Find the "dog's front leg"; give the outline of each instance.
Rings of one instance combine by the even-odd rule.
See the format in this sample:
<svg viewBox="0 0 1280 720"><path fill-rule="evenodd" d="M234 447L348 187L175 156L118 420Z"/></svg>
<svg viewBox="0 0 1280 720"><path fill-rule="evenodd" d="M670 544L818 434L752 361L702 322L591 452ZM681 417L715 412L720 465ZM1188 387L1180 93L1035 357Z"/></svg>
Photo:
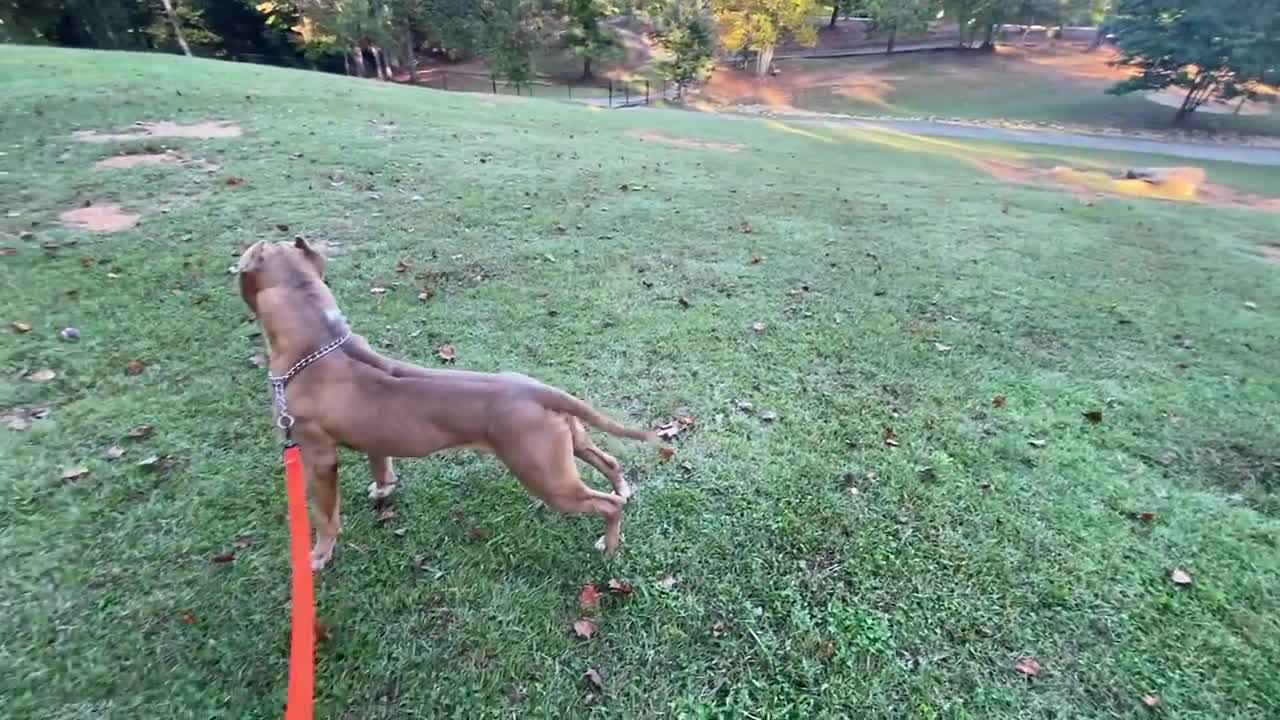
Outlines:
<svg viewBox="0 0 1280 720"><path fill-rule="evenodd" d="M394 491L398 481L397 477L393 469L391 458L384 456L368 455L369 470L373 481L369 486L368 490L370 499L378 500L389 497Z"/></svg>
<svg viewBox="0 0 1280 720"><path fill-rule="evenodd" d="M302 457L316 530L315 544L311 556L312 570L322 570L332 557L337 537L341 530L336 446L329 440L321 441L307 440L302 443Z"/></svg>

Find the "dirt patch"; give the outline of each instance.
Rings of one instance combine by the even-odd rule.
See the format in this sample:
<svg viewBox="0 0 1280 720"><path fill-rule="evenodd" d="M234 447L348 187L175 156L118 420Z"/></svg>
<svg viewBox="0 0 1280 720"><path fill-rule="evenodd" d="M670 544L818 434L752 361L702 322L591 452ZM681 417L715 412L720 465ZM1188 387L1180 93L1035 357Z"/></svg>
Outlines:
<svg viewBox="0 0 1280 720"><path fill-rule="evenodd" d="M76 131L72 136L76 141L98 143L123 142L142 139L158 138L212 139L240 137L243 131L237 124L221 121L209 121L187 125L165 121L152 123L137 123L134 129L127 132L113 133L100 133L96 131Z"/></svg>
<svg viewBox="0 0 1280 720"><path fill-rule="evenodd" d="M1204 170L1196 167L1131 168L1119 171L1109 171L1058 166L1047 169L1036 168L1012 162L985 160L974 160L974 164L994 178L1006 183L1049 186L1068 190L1081 199L1089 199L1095 196L1134 197L1206 204L1221 207L1233 207L1280 213L1280 198L1267 198L1207 182Z"/></svg>
<svg viewBox="0 0 1280 720"><path fill-rule="evenodd" d="M634 130L626 133L630 136L643 141L656 142L673 146L692 149L707 149L725 152L737 152L746 148L741 144L711 141L680 137L674 137L651 131L640 131Z"/></svg>
<svg viewBox="0 0 1280 720"><path fill-rule="evenodd" d="M174 153L145 153L118 155L98 161L94 165L94 169L128 169L140 166L165 165L178 164L182 162L182 157Z"/></svg>
<svg viewBox="0 0 1280 720"><path fill-rule="evenodd" d="M119 205L109 203L100 205L92 205L63 212L59 214L59 218L63 225L71 228L82 229L97 233L110 233L123 231L135 227L142 215L125 212Z"/></svg>

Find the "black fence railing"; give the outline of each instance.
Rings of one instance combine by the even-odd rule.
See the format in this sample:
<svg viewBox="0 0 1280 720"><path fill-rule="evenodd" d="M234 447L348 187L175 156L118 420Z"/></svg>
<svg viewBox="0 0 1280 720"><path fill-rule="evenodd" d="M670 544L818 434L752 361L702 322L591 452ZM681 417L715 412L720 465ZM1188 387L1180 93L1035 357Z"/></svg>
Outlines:
<svg viewBox="0 0 1280 720"><path fill-rule="evenodd" d="M663 80L638 80L622 81L609 79L573 82L542 78L521 82L513 82L490 74L439 68L419 70L411 82L420 86L443 90L499 94L567 100L609 108L620 108L647 105L670 98L675 92L675 86Z"/></svg>

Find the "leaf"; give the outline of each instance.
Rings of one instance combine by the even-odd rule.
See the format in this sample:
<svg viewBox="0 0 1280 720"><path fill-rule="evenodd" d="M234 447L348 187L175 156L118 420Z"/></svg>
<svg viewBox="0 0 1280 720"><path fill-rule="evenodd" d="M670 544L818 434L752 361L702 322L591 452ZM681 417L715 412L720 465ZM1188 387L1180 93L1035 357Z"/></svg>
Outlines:
<svg viewBox="0 0 1280 720"><path fill-rule="evenodd" d="M150 435L153 429L152 426L146 424L142 424L133 427L125 433L125 436L132 439L139 439L144 438Z"/></svg>
<svg viewBox="0 0 1280 720"><path fill-rule="evenodd" d="M931 482L937 480L937 474L936 469L930 466L924 466L917 469L917 473L920 480L924 482Z"/></svg>
<svg viewBox="0 0 1280 720"><path fill-rule="evenodd" d="M56 372L51 369L42 369L31 373L26 376L26 379L31 382L40 383L48 382L56 377Z"/></svg>
<svg viewBox="0 0 1280 720"><path fill-rule="evenodd" d="M760 255L752 252L750 260L751 264L759 264L763 261L763 257Z"/></svg>
<svg viewBox="0 0 1280 720"><path fill-rule="evenodd" d="M376 523L385 523L395 518L396 514L394 508L388 505L380 508L376 517Z"/></svg>
<svg viewBox="0 0 1280 720"><path fill-rule="evenodd" d="M423 291L418 293L417 299L422 302L427 302L433 297L434 293L431 291Z"/></svg>
<svg viewBox="0 0 1280 720"><path fill-rule="evenodd" d="M583 677L592 687L598 690L603 690L603 680L598 671L592 668L588 668L584 673Z"/></svg>
<svg viewBox="0 0 1280 720"><path fill-rule="evenodd" d="M615 594L624 596L629 595L633 592L633 588L631 584L627 582L619 580L615 578L611 578L607 583L607 587L610 592Z"/></svg>
<svg viewBox="0 0 1280 720"><path fill-rule="evenodd" d="M216 555L211 558L212 562L218 564L223 564L233 562L235 559L235 553L231 551L227 551Z"/></svg>
<svg viewBox="0 0 1280 720"><path fill-rule="evenodd" d="M1186 571L1181 568L1175 568L1171 574L1170 579L1175 585L1182 586L1187 586L1191 585L1193 581L1191 576Z"/></svg>
<svg viewBox="0 0 1280 720"><path fill-rule="evenodd" d="M680 306L684 308L688 308L692 305L686 297L680 296L677 301Z"/></svg>
<svg viewBox="0 0 1280 720"><path fill-rule="evenodd" d="M193 625L196 623L196 619L195 615L191 611L183 612L180 617L180 621L188 625Z"/></svg>
<svg viewBox="0 0 1280 720"><path fill-rule="evenodd" d="M158 468L160 459L158 455L151 455L136 464L137 466L145 470L152 470Z"/></svg>
<svg viewBox="0 0 1280 720"><path fill-rule="evenodd" d="M690 416L681 416L661 424L655 428L655 432L660 439L671 441L691 428L695 423L694 419Z"/></svg>
<svg viewBox="0 0 1280 720"><path fill-rule="evenodd" d="M1103 419L1103 414L1101 410L1089 410L1082 413L1082 416L1091 424L1100 424Z"/></svg>
<svg viewBox="0 0 1280 720"><path fill-rule="evenodd" d="M667 575L657 583L660 588L664 590L672 590L678 582L672 575Z"/></svg>
<svg viewBox="0 0 1280 720"><path fill-rule="evenodd" d="M320 622L316 622L313 627L315 644L327 643L331 638L331 633L327 625Z"/></svg>
<svg viewBox="0 0 1280 720"><path fill-rule="evenodd" d="M725 629L725 624L721 621L716 621L711 627L711 636L714 638L719 638L723 637Z"/></svg>
<svg viewBox="0 0 1280 720"><path fill-rule="evenodd" d="M491 538L491 532L483 527L477 526L471 528L468 534L468 537L471 542L481 543L486 542Z"/></svg>
<svg viewBox="0 0 1280 720"><path fill-rule="evenodd" d="M1141 522L1146 523L1154 522L1156 516L1154 512L1146 511L1138 512L1135 517Z"/></svg>
<svg viewBox="0 0 1280 720"><path fill-rule="evenodd" d="M573 633L578 637L585 640L590 639L596 632L597 628L594 622L588 619L583 618L576 621L572 624Z"/></svg>
<svg viewBox="0 0 1280 720"><path fill-rule="evenodd" d="M1144 694L1141 699L1144 706L1150 709L1155 709L1161 706L1161 701L1160 697L1152 694Z"/></svg>
<svg viewBox="0 0 1280 720"><path fill-rule="evenodd" d="M1252 301L1247 301L1243 303L1245 308L1251 310L1258 310L1258 304Z"/></svg>
<svg viewBox="0 0 1280 720"><path fill-rule="evenodd" d="M453 363L456 359L456 349L452 344L446 343L438 347L435 354L443 363Z"/></svg>
<svg viewBox="0 0 1280 720"><path fill-rule="evenodd" d="M658 455L662 461L669 461L675 454L674 448L667 446L660 446L658 449Z"/></svg>
<svg viewBox="0 0 1280 720"><path fill-rule="evenodd" d="M580 608L585 611L599 609L601 594L593 583L587 583L581 589L578 595L578 604Z"/></svg>
<svg viewBox="0 0 1280 720"><path fill-rule="evenodd" d="M993 483L989 481L985 481L979 484L980 491L988 495L993 494L995 490L995 487Z"/></svg>
<svg viewBox="0 0 1280 720"><path fill-rule="evenodd" d="M61 476L61 480L70 482L78 480L88 475L90 471L86 466L78 466L64 470Z"/></svg>
<svg viewBox="0 0 1280 720"><path fill-rule="evenodd" d="M937 351L941 353L945 353L949 352L953 350L953 346L935 342L934 346Z"/></svg>
<svg viewBox="0 0 1280 720"><path fill-rule="evenodd" d="M233 177L227 177L224 182L227 186L234 187L240 186L244 185L246 181L243 178L231 176Z"/></svg>
<svg viewBox="0 0 1280 720"><path fill-rule="evenodd" d="M412 266L412 262L402 259L398 259L395 268L395 272L399 273L403 273L409 270Z"/></svg>
<svg viewBox="0 0 1280 720"><path fill-rule="evenodd" d="M277 223L275 226L278 231L285 232L289 232L289 225L282 223Z"/></svg>
<svg viewBox="0 0 1280 720"><path fill-rule="evenodd" d="M252 538L249 536L242 536L237 537L233 542L233 547L237 549L244 549L249 547L252 543Z"/></svg>
<svg viewBox="0 0 1280 720"><path fill-rule="evenodd" d="M757 334L762 334L766 331L767 327L766 323L762 321L754 321L751 325L751 329Z"/></svg>
<svg viewBox="0 0 1280 720"><path fill-rule="evenodd" d="M765 411L760 414L759 417L762 422L769 423L775 422L779 417L777 413L771 410Z"/></svg>
<svg viewBox="0 0 1280 720"><path fill-rule="evenodd" d="M377 286L369 288L372 294L379 295L385 294L388 290L384 287Z"/></svg>
<svg viewBox="0 0 1280 720"><path fill-rule="evenodd" d="M145 363L138 359L133 359L127 365L125 371L128 376L135 376L141 374L147 367Z"/></svg>
<svg viewBox="0 0 1280 720"><path fill-rule="evenodd" d="M1002 408L1006 407L1007 401L1005 395L1001 394L998 394L994 396L992 403L993 407L998 408Z"/></svg>
<svg viewBox="0 0 1280 720"><path fill-rule="evenodd" d="M100 457L105 460L110 461L118 460L123 457L125 453L124 449L118 446L111 446L102 451Z"/></svg>
<svg viewBox="0 0 1280 720"><path fill-rule="evenodd" d="M741 233L746 234L751 234L754 230L748 221L742 221L739 226L738 229Z"/></svg>
<svg viewBox="0 0 1280 720"><path fill-rule="evenodd" d="M26 333L32 331L32 326L28 323L20 321L14 321L12 324L12 328L19 333Z"/></svg>
<svg viewBox="0 0 1280 720"><path fill-rule="evenodd" d="M828 640L819 647L818 656L821 661L825 661L829 660L834 656L835 650L834 642Z"/></svg>
<svg viewBox="0 0 1280 720"><path fill-rule="evenodd" d="M1031 447L1038 448L1042 448L1046 446L1046 441L1039 439L1029 439L1028 443Z"/></svg>
<svg viewBox="0 0 1280 720"><path fill-rule="evenodd" d="M1025 677L1029 678L1038 677L1042 669L1040 664L1035 658L1028 657L1018 659L1013 668Z"/></svg>
<svg viewBox="0 0 1280 720"><path fill-rule="evenodd" d="M884 426L882 432L882 436L884 444L889 447L898 447L900 444L895 434L894 429L890 426Z"/></svg>

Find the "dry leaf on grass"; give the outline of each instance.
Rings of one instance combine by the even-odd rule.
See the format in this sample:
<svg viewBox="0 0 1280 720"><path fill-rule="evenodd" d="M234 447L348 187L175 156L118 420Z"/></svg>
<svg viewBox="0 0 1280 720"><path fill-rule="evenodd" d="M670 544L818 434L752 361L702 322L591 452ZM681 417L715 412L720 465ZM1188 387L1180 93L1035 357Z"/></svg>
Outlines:
<svg viewBox="0 0 1280 720"><path fill-rule="evenodd" d="M118 446L111 446L102 451L100 457L105 460L110 461L118 460L124 456L125 450Z"/></svg>
<svg viewBox="0 0 1280 720"><path fill-rule="evenodd" d="M456 349L452 344L446 343L438 347L435 354L443 363L453 363L456 359Z"/></svg>
<svg viewBox="0 0 1280 720"><path fill-rule="evenodd" d="M949 352L953 350L953 346L941 343L935 342L934 346L937 351L941 353L945 353Z"/></svg>
<svg viewBox="0 0 1280 720"><path fill-rule="evenodd" d="M994 396L992 403L994 408L1003 408L1006 406L1007 402L1005 395L1001 394L998 394Z"/></svg>
<svg viewBox="0 0 1280 720"><path fill-rule="evenodd" d="M134 427L125 432L125 436L132 439L139 439L144 438L150 435L152 431L152 426L145 424L134 426Z"/></svg>
<svg viewBox="0 0 1280 720"><path fill-rule="evenodd" d="M142 361L138 359L134 359L128 363L125 369L126 374L132 376L138 375L145 371L147 365Z"/></svg>
<svg viewBox="0 0 1280 720"><path fill-rule="evenodd" d="M588 619L583 618L576 621L572 624L572 631L578 637L585 640L591 638L595 634L597 629L595 623Z"/></svg>
<svg viewBox="0 0 1280 720"><path fill-rule="evenodd" d="M196 618L193 612L188 611L183 613L180 617L180 621L185 624L190 625L194 625L196 622Z"/></svg>
<svg viewBox="0 0 1280 720"><path fill-rule="evenodd" d="M153 470L158 468L160 464L160 459L158 455L150 455L137 463L137 466L145 470Z"/></svg>
<svg viewBox="0 0 1280 720"><path fill-rule="evenodd" d="M396 514L395 510L390 506L384 506L379 509L376 518L376 523L385 523L395 518Z"/></svg>
<svg viewBox="0 0 1280 720"><path fill-rule="evenodd" d="M427 302L432 298L434 293L429 291L418 292L417 299L422 302Z"/></svg>
<svg viewBox="0 0 1280 720"><path fill-rule="evenodd" d="M759 417L762 422L769 423L775 422L779 417L776 411L768 410L761 413Z"/></svg>
<svg viewBox="0 0 1280 720"><path fill-rule="evenodd" d="M225 184L231 187L235 187L244 185L246 181L242 178L233 176L225 179Z"/></svg>
<svg viewBox="0 0 1280 720"><path fill-rule="evenodd" d="M587 583L581 589L578 595L578 606L583 610L599 610L601 594L594 583Z"/></svg>
<svg viewBox="0 0 1280 720"><path fill-rule="evenodd" d="M696 424L693 416L680 416L669 421L661 424L655 428L655 432L660 439L670 441L688 430Z"/></svg>
<svg viewBox="0 0 1280 720"><path fill-rule="evenodd" d="M829 660L834 656L835 650L834 641L826 641L819 647L818 654L819 659L823 661Z"/></svg>
<svg viewBox="0 0 1280 720"><path fill-rule="evenodd" d="M762 321L754 321L751 325L751 329L757 334L762 334L766 331L767 327L766 323Z"/></svg>
<svg viewBox="0 0 1280 720"><path fill-rule="evenodd" d="M26 378L29 382L42 383L47 382L53 379L57 376L56 372L50 369L41 369L28 374Z"/></svg>
<svg viewBox="0 0 1280 720"><path fill-rule="evenodd" d="M680 296L677 301L680 306L684 308L689 308L691 305L691 303L686 297Z"/></svg>
<svg viewBox="0 0 1280 720"><path fill-rule="evenodd" d="M227 551L216 555L211 558L212 562L218 564L223 564L231 562L235 560L235 553L231 551Z"/></svg>
<svg viewBox="0 0 1280 720"><path fill-rule="evenodd" d="M67 469L61 474L61 479L68 482L78 480L88 475L90 471L86 466L79 466Z"/></svg>
<svg viewBox="0 0 1280 720"><path fill-rule="evenodd" d="M1144 706L1150 709L1158 708L1161 704L1161 700L1158 696L1151 694L1146 694L1142 696L1141 700Z"/></svg>
<svg viewBox="0 0 1280 720"><path fill-rule="evenodd" d="M889 447L898 447L900 444L894 430L891 426L884 426L882 432L882 436L884 444Z"/></svg>
<svg viewBox="0 0 1280 720"><path fill-rule="evenodd" d="M668 461L674 456L675 452L673 448L669 446L658 446L658 452L659 458L663 461Z"/></svg>
<svg viewBox="0 0 1280 720"><path fill-rule="evenodd" d="M1036 659L1030 657L1021 658L1014 664L1014 670L1028 678L1037 677L1041 672L1042 668L1040 664Z"/></svg>
<svg viewBox="0 0 1280 720"><path fill-rule="evenodd" d="M1042 448L1046 446L1046 441L1039 439L1029 439L1028 443L1031 447L1038 448Z"/></svg>
<svg viewBox="0 0 1280 720"><path fill-rule="evenodd" d="M1102 422L1103 418L1103 414L1101 410L1089 410L1082 413L1082 416L1091 424L1098 424Z"/></svg>
<svg viewBox="0 0 1280 720"><path fill-rule="evenodd" d="M384 287L377 286L369 288L372 294L379 295L385 294L388 290Z"/></svg>
<svg viewBox="0 0 1280 720"><path fill-rule="evenodd" d="M233 546L237 549L244 549L249 547L252 543L252 538L248 536L238 536L233 542Z"/></svg>
<svg viewBox="0 0 1280 720"><path fill-rule="evenodd" d="M478 527L472 527L468 534L469 541L480 543L487 542L491 537L491 533L487 528L476 526Z"/></svg>
<svg viewBox="0 0 1280 720"><path fill-rule="evenodd" d="M723 637L725 630L725 626L724 622L717 621L711 627L711 636L714 638L719 638Z"/></svg>
<svg viewBox="0 0 1280 720"><path fill-rule="evenodd" d="M608 590L612 593L625 596L630 594L633 592L633 588L631 584L627 582L619 580L615 578L612 578L608 581L607 586Z"/></svg>
<svg viewBox="0 0 1280 720"><path fill-rule="evenodd" d="M1191 585L1193 581L1191 576L1186 571L1181 568L1175 568L1170 575L1170 579L1175 585L1182 586L1187 586Z"/></svg>
<svg viewBox="0 0 1280 720"><path fill-rule="evenodd" d="M403 273L409 270L412 266L412 262L402 259L398 259L395 268L395 272L399 273Z"/></svg>
<svg viewBox="0 0 1280 720"><path fill-rule="evenodd" d="M598 671L592 668L590 668L585 671L583 676L589 685L598 690L603 689L603 680Z"/></svg>
<svg viewBox="0 0 1280 720"><path fill-rule="evenodd" d="M672 590L678 582L672 575L667 575L656 584L663 590Z"/></svg>
<svg viewBox="0 0 1280 720"><path fill-rule="evenodd" d="M15 321L11 323L13 330L19 333L26 333L32 331L32 325L28 323L20 321Z"/></svg>
<svg viewBox="0 0 1280 720"><path fill-rule="evenodd" d="M1156 517L1155 513L1150 511L1143 511L1136 513L1135 517L1141 522L1146 523L1150 523L1154 521Z"/></svg>
<svg viewBox="0 0 1280 720"><path fill-rule="evenodd" d="M752 253L750 260L751 264L760 264L763 260L763 258L760 254Z"/></svg>

